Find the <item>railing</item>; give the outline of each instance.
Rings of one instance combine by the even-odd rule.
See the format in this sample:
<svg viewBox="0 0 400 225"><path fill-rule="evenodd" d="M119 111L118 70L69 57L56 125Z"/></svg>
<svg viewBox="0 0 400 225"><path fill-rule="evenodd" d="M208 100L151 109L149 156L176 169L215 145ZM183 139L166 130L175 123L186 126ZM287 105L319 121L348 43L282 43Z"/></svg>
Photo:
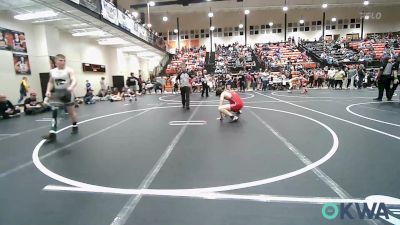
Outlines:
<svg viewBox="0 0 400 225"><path fill-rule="evenodd" d="M83 1L79 4L72 0L60 0L63 2L74 7L75 8L104 22L120 30L125 32L138 39L159 49L164 51L166 50L166 46L165 42L162 37L157 36L154 32L150 30L146 27L135 21L132 15L125 14L125 13L118 9L112 4L104 0L95 0L92 4L88 5L88 3L82 4L86 1Z"/></svg>

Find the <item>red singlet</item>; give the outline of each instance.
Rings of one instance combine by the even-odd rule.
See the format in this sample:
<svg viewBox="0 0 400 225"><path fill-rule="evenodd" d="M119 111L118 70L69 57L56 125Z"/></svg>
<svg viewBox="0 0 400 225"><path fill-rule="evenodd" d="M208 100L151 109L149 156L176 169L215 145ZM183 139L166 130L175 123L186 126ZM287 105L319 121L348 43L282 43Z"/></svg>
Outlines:
<svg viewBox="0 0 400 225"><path fill-rule="evenodd" d="M238 94L235 92L233 91L229 93L231 93L231 97L230 99L226 99L230 102L230 105L231 111L236 112L240 111L243 108L244 104L242 100Z"/></svg>

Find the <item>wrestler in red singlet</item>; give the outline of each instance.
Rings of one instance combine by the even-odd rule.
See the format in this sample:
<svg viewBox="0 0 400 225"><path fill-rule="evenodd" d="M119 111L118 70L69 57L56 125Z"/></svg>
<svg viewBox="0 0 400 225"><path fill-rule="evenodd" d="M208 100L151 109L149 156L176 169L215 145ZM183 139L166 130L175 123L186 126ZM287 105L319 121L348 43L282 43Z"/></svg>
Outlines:
<svg viewBox="0 0 400 225"><path fill-rule="evenodd" d="M230 102L230 107L231 111L235 112L239 112L243 107L244 105L242 100L239 95L235 92L234 91L230 91L231 97L230 99L226 99Z"/></svg>

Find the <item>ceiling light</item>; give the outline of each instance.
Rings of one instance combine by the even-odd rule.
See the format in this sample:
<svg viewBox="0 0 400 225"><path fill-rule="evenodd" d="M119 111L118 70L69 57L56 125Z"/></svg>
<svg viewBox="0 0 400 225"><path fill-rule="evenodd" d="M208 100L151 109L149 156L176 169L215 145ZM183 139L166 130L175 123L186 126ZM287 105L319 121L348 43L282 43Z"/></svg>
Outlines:
<svg viewBox="0 0 400 225"><path fill-rule="evenodd" d="M368 15L364 16L364 18L365 20L369 20L370 19L369 15Z"/></svg>
<svg viewBox="0 0 400 225"><path fill-rule="evenodd" d="M150 28L152 27L152 24L148 23L150 24L147 24L147 27Z"/></svg>
<svg viewBox="0 0 400 225"><path fill-rule="evenodd" d="M117 45L128 44L130 43L120 38L116 37L112 38L110 38L102 39L98 40L98 44L103 45Z"/></svg>
<svg viewBox="0 0 400 225"><path fill-rule="evenodd" d="M273 22L269 22L269 26L272 27L273 26Z"/></svg>
<svg viewBox="0 0 400 225"><path fill-rule="evenodd" d="M174 33L178 34L176 33L178 33L178 29L174 29Z"/></svg>
<svg viewBox="0 0 400 225"><path fill-rule="evenodd" d="M241 29L245 26L243 24L239 24L239 29Z"/></svg>
<svg viewBox="0 0 400 225"><path fill-rule="evenodd" d="M29 13L16 15L13 17L18 20L27 20L43 18L54 17L58 15L58 14L50 10L48 11L44 11L32 13Z"/></svg>
<svg viewBox="0 0 400 225"><path fill-rule="evenodd" d="M124 47L120 49L124 52L137 52L147 50L139 46L130 46L128 47Z"/></svg>
<svg viewBox="0 0 400 225"><path fill-rule="evenodd" d="M332 22L336 22L337 20L334 16L331 20Z"/></svg>
<svg viewBox="0 0 400 225"><path fill-rule="evenodd" d="M288 11L288 8L289 7L285 6L281 9L284 11Z"/></svg>
<svg viewBox="0 0 400 225"><path fill-rule="evenodd" d="M96 31L90 31L76 32L72 33L72 36L78 37L87 36L105 36L108 34L102 31L98 30Z"/></svg>
<svg viewBox="0 0 400 225"><path fill-rule="evenodd" d="M244 12L247 16L250 12L250 10L246 9L245 11L244 9Z"/></svg>
<svg viewBox="0 0 400 225"><path fill-rule="evenodd" d="M209 12L208 15L208 17L212 18L214 16L213 12Z"/></svg>
<svg viewBox="0 0 400 225"><path fill-rule="evenodd" d="M132 16L135 18L139 17L138 16L138 12L134 11L133 13L132 11Z"/></svg>
<svg viewBox="0 0 400 225"><path fill-rule="evenodd" d="M165 16L161 19L165 22L168 21L168 17L166 16Z"/></svg>
<svg viewBox="0 0 400 225"><path fill-rule="evenodd" d="M364 0L363 4L366 6L369 5L369 1L368 0Z"/></svg>
<svg viewBox="0 0 400 225"><path fill-rule="evenodd" d="M299 22L300 24L304 24L305 20L304 22L304 19L300 19Z"/></svg>
<svg viewBox="0 0 400 225"><path fill-rule="evenodd" d="M212 25L210 28L211 31L214 31L215 29L214 25L213 27Z"/></svg>
<svg viewBox="0 0 400 225"><path fill-rule="evenodd" d="M324 3L323 5L322 3L322 8L327 8L328 6L328 4Z"/></svg>
<svg viewBox="0 0 400 225"><path fill-rule="evenodd" d="M148 5L152 7L155 6L155 2L153 1L151 1L147 4L150 4Z"/></svg>

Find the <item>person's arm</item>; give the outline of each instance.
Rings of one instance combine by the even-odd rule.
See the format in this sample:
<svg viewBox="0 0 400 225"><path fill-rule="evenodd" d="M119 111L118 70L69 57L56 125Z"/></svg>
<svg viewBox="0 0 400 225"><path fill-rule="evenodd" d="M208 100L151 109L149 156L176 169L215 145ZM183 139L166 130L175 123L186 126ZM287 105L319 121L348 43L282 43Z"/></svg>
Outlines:
<svg viewBox="0 0 400 225"><path fill-rule="evenodd" d="M69 92L70 90L70 92L74 90L77 84L77 82L76 77L73 70L71 69L69 69L69 75L71 80L71 84L70 85L67 89Z"/></svg>
<svg viewBox="0 0 400 225"><path fill-rule="evenodd" d="M47 86L46 94L45 95L50 98L51 96L51 91L54 87L54 79L50 76Z"/></svg>

